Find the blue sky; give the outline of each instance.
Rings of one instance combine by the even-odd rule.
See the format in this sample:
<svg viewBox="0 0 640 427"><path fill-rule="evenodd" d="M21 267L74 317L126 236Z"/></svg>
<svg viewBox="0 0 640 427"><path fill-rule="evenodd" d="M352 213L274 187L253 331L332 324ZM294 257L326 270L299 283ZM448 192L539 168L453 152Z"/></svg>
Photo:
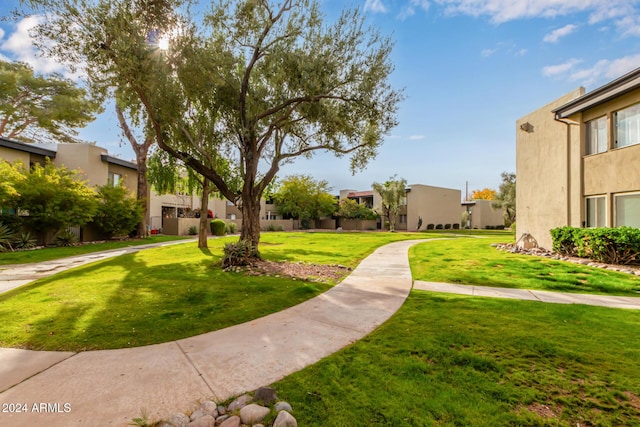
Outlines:
<svg viewBox="0 0 640 427"><path fill-rule="evenodd" d="M348 169L348 160L321 154L310 160L302 159L282 168L279 177L297 173L304 173L329 182L335 192L343 188L368 189L374 181L380 182L396 174L410 182L460 189L464 192L467 180L471 189L498 188L501 171L515 171L515 120L580 86L592 90L640 66L640 0L375 0L351 1L323 0L321 4L330 20L345 6L360 6L366 13L368 23L394 39L396 44L392 56L396 68L391 81L397 87L404 87L407 98L401 105L398 117L400 125L387 136L378 156L365 171L352 176ZM37 57L26 34L30 22L2 20L0 24L0 57L30 62L38 72L62 71L56 63ZM113 154L126 159L133 159L133 153L121 136L115 115L110 107L95 123L80 131L81 137L106 148ZM5 17L19 2L3 0L0 15Z"/></svg>

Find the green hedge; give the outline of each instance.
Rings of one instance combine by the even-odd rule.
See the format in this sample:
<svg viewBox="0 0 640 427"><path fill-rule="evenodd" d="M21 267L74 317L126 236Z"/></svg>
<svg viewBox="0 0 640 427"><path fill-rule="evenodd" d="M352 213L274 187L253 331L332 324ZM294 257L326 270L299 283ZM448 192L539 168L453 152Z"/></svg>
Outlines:
<svg viewBox="0 0 640 427"><path fill-rule="evenodd" d="M216 219L211 221L210 225L211 231L212 234L216 236L225 236L226 222L220 219Z"/></svg>
<svg viewBox="0 0 640 427"><path fill-rule="evenodd" d="M569 256L575 256L592 259L592 260L611 264L628 265L640 265L640 229L629 227L605 228L589 228L559 227L551 230L554 251Z"/></svg>

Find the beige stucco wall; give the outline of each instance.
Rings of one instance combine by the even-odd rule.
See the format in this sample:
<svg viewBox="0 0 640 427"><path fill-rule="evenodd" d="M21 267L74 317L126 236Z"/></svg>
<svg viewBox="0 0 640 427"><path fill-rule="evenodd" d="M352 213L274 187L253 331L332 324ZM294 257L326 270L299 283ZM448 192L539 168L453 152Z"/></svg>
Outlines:
<svg viewBox="0 0 640 427"><path fill-rule="evenodd" d="M461 192L460 190L417 184L413 184L409 186L411 190L407 194L407 229L411 231L417 229L419 217L422 217L423 223L422 228L424 229L427 224L461 224L460 214Z"/></svg>
<svg viewBox="0 0 640 427"><path fill-rule="evenodd" d="M504 225L504 210L500 209L495 209L491 207L492 201L488 200L478 199L480 200L474 200L475 205L471 206L472 220L472 228L484 229L488 226L500 226ZM460 213L460 218L462 218L462 214L467 211L467 207L462 205Z"/></svg>
<svg viewBox="0 0 640 427"><path fill-rule="evenodd" d="M89 144L80 144L62 143L57 145L57 152L55 162L56 166L64 166L69 169L80 170L81 175L87 180L89 186L99 186L107 184L108 180L108 164L101 161L101 154L106 154L107 150L97 146Z"/></svg>
<svg viewBox="0 0 640 427"><path fill-rule="evenodd" d="M0 147L0 159L6 160L8 162L13 164L19 161L24 165L29 166L30 160L30 153L19 151L12 149L4 147Z"/></svg>
<svg viewBox="0 0 640 427"><path fill-rule="evenodd" d="M549 230L556 227L568 225L580 226L580 216L572 216L570 209L572 204L580 204L581 197L580 180L570 175L570 170L579 170L581 158L580 145L580 126L569 125L554 120L552 110L585 93L583 88L579 88L516 121L516 178L517 182L516 203L516 239L529 232L543 248L551 248L551 239ZM520 127L528 123L533 126L532 132L527 132Z"/></svg>

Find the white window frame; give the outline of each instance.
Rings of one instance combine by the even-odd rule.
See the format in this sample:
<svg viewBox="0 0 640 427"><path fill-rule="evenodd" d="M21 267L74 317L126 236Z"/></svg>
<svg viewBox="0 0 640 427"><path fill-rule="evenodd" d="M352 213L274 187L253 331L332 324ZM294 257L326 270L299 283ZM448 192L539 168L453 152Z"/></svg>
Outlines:
<svg viewBox="0 0 640 427"><path fill-rule="evenodd" d="M589 196L585 197L585 227L589 228L602 227L606 227L608 210L607 207L607 195L596 195L594 196ZM597 201L596 206L595 216L596 214L595 224L589 224L589 200L603 200L604 206L604 217L601 222L599 217L598 210Z"/></svg>
<svg viewBox="0 0 640 427"><path fill-rule="evenodd" d="M589 155L603 153L608 150L608 140L607 117L606 115L590 120L585 123L586 127L586 134L585 155ZM603 123L604 127L602 128Z"/></svg>
<svg viewBox="0 0 640 427"><path fill-rule="evenodd" d="M108 175L108 182L110 186L115 187L119 186L122 181L123 177L122 175L114 172L109 172Z"/></svg>
<svg viewBox="0 0 640 427"><path fill-rule="evenodd" d="M618 221L618 208L617 199L621 197L637 196L640 197L640 192L630 192L628 193L618 193L613 195L613 204L614 226L616 227L621 226L626 224L619 224ZM638 212L638 215L640 215L640 212ZM640 228L640 225L636 226Z"/></svg>
<svg viewBox="0 0 640 427"><path fill-rule="evenodd" d="M613 113L614 121L614 133L615 148L620 148L640 144L640 103L636 103ZM629 113L629 117L624 117L619 120L620 115L625 115Z"/></svg>

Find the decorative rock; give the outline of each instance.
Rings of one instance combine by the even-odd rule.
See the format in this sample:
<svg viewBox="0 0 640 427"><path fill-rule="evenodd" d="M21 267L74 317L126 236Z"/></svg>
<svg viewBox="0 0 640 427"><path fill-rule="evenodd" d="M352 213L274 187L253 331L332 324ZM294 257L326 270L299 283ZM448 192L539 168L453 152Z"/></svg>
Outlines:
<svg viewBox="0 0 640 427"><path fill-rule="evenodd" d="M231 417L230 415L222 415L216 418L216 423L218 424L222 424L223 422Z"/></svg>
<svg viewBox="0 0 640 427"><path fill-rule="evenodd" d="M239 427L241 422L240 417L236 416L232 416L221 423L219 427Z"/></svg>
<svg viewBox="0 0 640 427"><path fill-rule="evenodd" d="M270 412L269 408L264 407L256 404L250 404L240 409L240 417L243 424L253 425L261 422Z"/></svg>
<svg viewBox="0 0 640 427"><path fill-rule="evenodd" d="M208 401L204 401L201 405L201 409L205 415L210 415L215 418L218 416L218 408L216 403L210 400L206 400Z"/></svg>
<svg viewBox="0 0 640 427"><path fill-rule="evenodd" d="M290 404L288 402L282 401L281 402L277 402L274 407L275 411L278 412L284 411L291 412L292 412L292 408Z"/></svg>
<svg viewBox="0 0 640 427"><path fill-rule="evenodd" d="M185 427L191 422L190 418L186 415L182 413L177 413L173 415L167 420L169 424L170 424L175 427Z"/></svg>
<svg viewBox="0 0 640 427"><path fill-rule="evenodd" d="M215 425L215 419L210 415L203 415L195 420L188 424L188 427L214 427Z"/></svg>
<svg viewBox="0 0 640 427"><path fill-rule="evenodd" d="M286 411L280 411L274 422L273 427L297 427L297 420L290 414Z"/></svg>
<svg viewBox="0 0 640 427"><path fill-rule="evenodd" d="M277 401L277 397L275 389L267 387L260 387L255 393L253 400L255 402L261 402L266 405L269 405Z"/></svg>
<svg viewBox="0 0 640 427"><path fill-rule="evenodd" d="M205 415L204 411L201 410L203 409L198 409L192 413L190 417L190 420L193 421Z"/></svg>
<svg viewBox="0 0 640 427"><path fill-rule="evenodd" d="M244 394L236 399L228 406L227 411L231 412L235 410L240 409L245 406L252 401L252 397L248 394Z"/></svg>

